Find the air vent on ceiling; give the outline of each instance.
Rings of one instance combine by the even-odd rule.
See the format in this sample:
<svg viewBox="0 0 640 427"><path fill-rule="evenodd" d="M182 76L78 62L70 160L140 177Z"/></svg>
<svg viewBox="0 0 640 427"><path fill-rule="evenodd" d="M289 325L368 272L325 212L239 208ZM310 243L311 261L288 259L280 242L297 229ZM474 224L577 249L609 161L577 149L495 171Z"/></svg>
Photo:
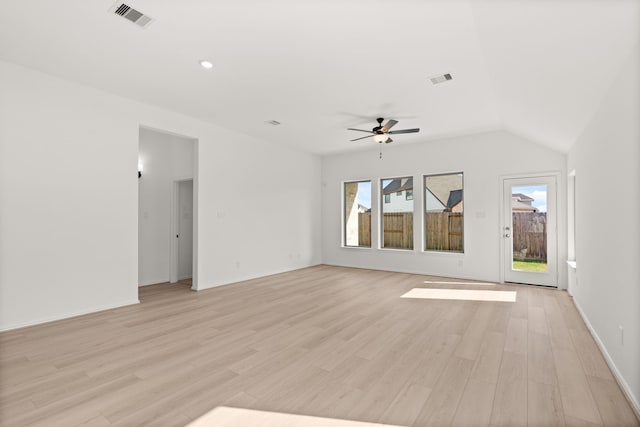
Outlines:
<svg viewBox="0 0 640 427"><path fill-rule="evenodd" d="M146 15L139 11L126 4L119 2L117 2L108 10L126 19L142 28L146 28L153 20L150 16Z"/></svg>
<svg viewBox="0 0 640 427"><path fill-rule="evenodd" d="M451 74L447 73L447 74L440 75L432 77L430 79L433 85L438 84L448 81L453 79L452 78Z"/></svg>

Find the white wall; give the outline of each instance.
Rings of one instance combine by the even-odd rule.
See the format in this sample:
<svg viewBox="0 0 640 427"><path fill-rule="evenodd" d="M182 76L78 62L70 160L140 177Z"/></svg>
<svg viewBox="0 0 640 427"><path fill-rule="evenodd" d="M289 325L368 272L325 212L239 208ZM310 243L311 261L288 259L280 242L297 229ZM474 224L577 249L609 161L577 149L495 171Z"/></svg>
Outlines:
<svg viewBox="0 0 640 427"><path fill-rule="evenodd" d="M0 222L0 330L137 302L137 233L136 226L137 184L132 167L137 160L136 147L129 144L130 134L137 135L137 125L126 118L118 99L95 91L90 91L20 68L0 62L0 203L2 216Z"/></svg>
<svg viewBox="0 0 640 427"><path fill-rule="evenodd" d="M173 214L172 210L173 186L174 180L193 178L194 141L177 136L141 128L139 135L139 159L143 166L143 176L138 182L139 195L138 250L139 258L138 285L146 285L170 281L171 244L174 238L172 226Z"/></svg>
<svg viewBox="0 0 640 427"><path fill-rule="evenodd" d="M195 236L199 257L197 265L200 289L320 263L320 159L227 130L206 122L122 98L5 62L0 63L0 329L6 329L137 302L138 220L137 172L139 127L161 129L198 140L195 184L199 202L195 214L199 224L199 235Z"/></svg>
<svg viewBox="0 0 640 427"><path fill-rule="evenodd" d="M568 161L569 169L575 169L575 213L577 280L572 290L574 298L626 390L633 398L636 410L640 412L640 308L640 194L639 190L640 182L640 84L638 78L640 74L640 55L637 47L620 74L613 81L613 86L581 136L569 152ZM621 340L620 326L624 327L624 345Z"/></svg>
<svg viewBox="0 0 640 427"><path fill-rule="evenodd" d="M327 156L323 160L323 261L328 264L496 281L500 278L500 253L501 235L499 223L500 207L500 176L526 173L561 172L562 181L558 185L559 285L566 288L566 220L566 194L566 155L504 132L491 132L465 137L415 144L402 145L400 140L395 147L385 147L384 158L380 160L376 149L337 156ZM421 252L422 231L421 216L414 215L414 251L385 250L341 247L341 189L342 181L372 179L374 191L372 206L372 217L377 218L380 205L377 200L379 179L402 176L414 176L414 183L421 183L423 174L464 172L465 254ZM414 204L422 207L423 192L414 190ZM377 222L373 221L372 237L375 242L378 235Z"/></svg>

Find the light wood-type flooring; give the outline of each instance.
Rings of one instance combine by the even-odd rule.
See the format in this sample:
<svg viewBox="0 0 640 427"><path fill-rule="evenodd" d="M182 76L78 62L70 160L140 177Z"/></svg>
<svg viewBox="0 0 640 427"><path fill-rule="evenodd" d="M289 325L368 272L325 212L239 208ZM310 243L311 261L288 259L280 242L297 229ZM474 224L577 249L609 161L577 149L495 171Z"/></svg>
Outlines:
<svg viewBox="0 0 640 427"><path fill-rule="evenodd" d="M155 285L140 289L141 304L16 330L0 333L0 418L2 426L184 426L217 407L245 408L273 413L409 426L636 426L640 425L566 292L536 287L487 284L426 276L326 266L319 266L194 293L184 283ZM468 301L400 298L412 288L436 288L516 291L517 302Z"/></svg>

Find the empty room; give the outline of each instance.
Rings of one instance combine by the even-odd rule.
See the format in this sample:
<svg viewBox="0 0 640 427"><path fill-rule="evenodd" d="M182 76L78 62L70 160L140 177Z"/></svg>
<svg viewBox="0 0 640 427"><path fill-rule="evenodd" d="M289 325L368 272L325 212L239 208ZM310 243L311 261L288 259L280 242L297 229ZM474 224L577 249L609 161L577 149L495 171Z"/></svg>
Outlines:
<svg viewBox="0 0 640 427"><path fill-rule="evenodd" d="M640 54L640 3L636 0L472 0L220 1L3 0L0 18L0 426L122 427L299 426L338 427L407 426L640 426Z"/></svg>

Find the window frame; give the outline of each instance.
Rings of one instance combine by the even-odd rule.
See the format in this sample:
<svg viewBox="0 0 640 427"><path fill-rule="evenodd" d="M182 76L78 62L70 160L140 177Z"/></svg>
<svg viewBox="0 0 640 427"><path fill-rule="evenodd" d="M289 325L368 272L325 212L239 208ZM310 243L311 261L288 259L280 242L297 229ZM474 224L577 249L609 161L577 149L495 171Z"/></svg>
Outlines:
<svg viewBox="0 0 640 427"><path fill-rule="evenodd" d="M416 251L415 230L411 234L411 248L395 247L385 247L384 244L385 239L384 232L384 216L385 212L384 207L391 202L391 195L399 191L384 194L384 181L402 180L406 178L412 180L415 188L415 183L414 176L409 174L410 175L401 175L379 178L379 184L378 188L379 194L378 199L380 208L377 216L378 224L378 249L391 251L414 252ZM412 198L411 200L412 208L410 212L412 215L412 229L415 218L415 213L416 205Z"/></svg>
<svg viewBox="0 0 640 427"><path fill-rule="evenodd" d="M465 177L464 171L459 171L423 174L422 177L422 235L421 239L423 248L422 249L423 253L433 253L459 255L465 254L465 209L464 205L465 199ZM427 204L428 200L427 195L427 190L433 194L427 187L427 178L442 176L447 176L449 175L461 175L461 186L462 194L460 203L462 203L461 236L461 244L462 250L429 249L427 239L428 235L427 216Z"/></svg>
<svg viewBox="0 0 640 427"><path fill-rule="evenodd" d="M346 198L347 196L346 186L349 184L369 183L370 189L370 199L373 199L374 195L373 186L373 179L360 179L356 180L346 180L342 182L341 191L342 195L341 200L342 209L341 210L342 238L342 248L370 249L373 248L372 236L373 228L373 219L371 216L369 227L369 234L370 238L369 245L351 245L347 244L347 220L346 216L347 202ZM372 212L372 208L370 207L370 215ZM357 191L356 193L356 201L357 199ZM359 233L358 234L358 238L360 238Z"/></svg>

